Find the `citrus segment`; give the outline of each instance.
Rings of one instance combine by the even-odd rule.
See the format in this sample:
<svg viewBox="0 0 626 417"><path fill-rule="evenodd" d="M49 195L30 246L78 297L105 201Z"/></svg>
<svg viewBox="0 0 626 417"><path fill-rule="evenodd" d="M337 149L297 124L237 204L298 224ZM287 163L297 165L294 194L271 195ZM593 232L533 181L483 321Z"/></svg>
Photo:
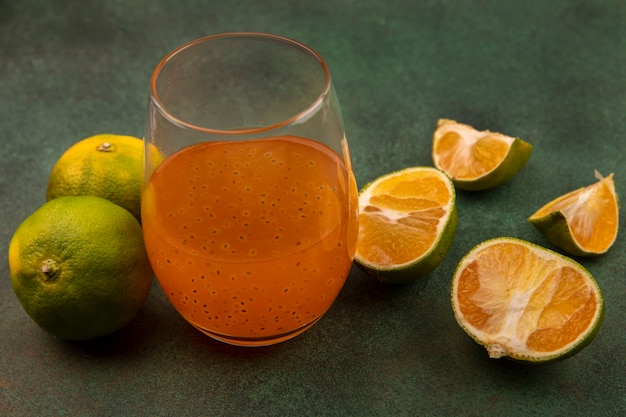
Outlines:
<svg viewBox="0 0 626 417"><path fill-rule="evenodd" d="M468 190L478 191L495 187L508 181L520 171L529 159L532 151L532 145L520 139L489 131L478 131L471 126L447 119L440 119L433 135L433 141L432 156L435 166L448 174L458 188Z"/></svg>
<svg viewBox="0 0 626 417"><path fill-rule="evenodd" d="M56 163L49 177L47 191L47 201L63 196L91 195L105 198L129 210L136 218L140 220L140 195L143 165L143 141L137 137L108 134L99 134L79 141L67 150Z"/></svg>
<svg viewBox="0 0 626 417"><path fill-rule="evenodd" d="M439 265L451 245L456 229L457 217L454 187L451 181L443 172L431 167L413 167L385 175L364 187L359 196L359 232L355 259L359 265L382 282L394 283L409 282L428 274Z"/></svg>
<svg viewBox="0 0 626 417"><path fill-rule="evenodd" d="M599 287L589 272L578 263L557 253L522 240L511 238L497 238L482 243L471 250L459 263L454 275L452 286L452 305L457 322L476 341L487 348L490 358L506 357L526 362L544 362L568 357L578 352L592 340L601 325L604 311L603 298Z"/></svg>
<svg viewBox="0 0 626 417"><path fill-rule="evenodd" d="M584 256L597 255L607 252L616 240L618 230L619 216L618 197L616 192L612 174L604 178L596 171L597 182L582 188L572 191L549 202L529 217L529 221L554 245L573 255Z"/></svg>
<svg viewBox="0 0 626 417"><path fill-rule="evenodd" d="M148 297L152 280L152 273L143 242L141 227L136 219L126 210L105 199L93 196L71 196L57 198L46 203L24 220L14 233L9 246L9 263L12 286L17 297L26 312L41 328L60 338L74 340L83 340L102 336L119 330L134 318Z"/></svg>

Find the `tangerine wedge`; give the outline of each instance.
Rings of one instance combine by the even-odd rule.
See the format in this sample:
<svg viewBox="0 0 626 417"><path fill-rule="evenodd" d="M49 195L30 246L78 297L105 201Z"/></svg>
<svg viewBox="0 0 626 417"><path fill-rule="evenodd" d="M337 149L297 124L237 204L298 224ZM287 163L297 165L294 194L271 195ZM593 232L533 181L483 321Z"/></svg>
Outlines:
<svg viewBox="0 0 626 417"><path fill-rule="evenodd" d="M535 212L528 220L554 245L572 255L585 256L599 255L608 251L617 238L619 218L619 205L612 174L604 178L596 171L597 182L570 192L554 199Z"/></svg>
<svg viewBox="0 0 626 417"><path fill-rule="evenodd" d="M525 165L529 159L532 151L532 145L520 139L489 131L479 131L467 124L462 124L450 119L440 119L433 135L432 157L435 166L449 175L457 188L472 191L480 191L496 187L512 179Z"/></svg>

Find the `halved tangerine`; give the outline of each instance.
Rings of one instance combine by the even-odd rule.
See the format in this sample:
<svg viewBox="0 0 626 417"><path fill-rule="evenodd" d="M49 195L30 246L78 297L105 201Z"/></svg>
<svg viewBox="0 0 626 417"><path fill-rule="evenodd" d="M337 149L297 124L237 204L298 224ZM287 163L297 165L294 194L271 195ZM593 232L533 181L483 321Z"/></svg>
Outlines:
<svg viewBox="0 0 626 417"><path fill-rule="evenodd" d="M486 347L490 357L495 358L506 357L521 361L537 363L552 361L569 357L579 352L590 343L600 328L604 313L604 303L601 291L593 277L582 265L558 253L519 239L503 237L486 241L473 248L459 263L452 282L452 306L457 322L476 342Z"/></svg>
<svg viewBox="0 0 626 417"><path fill-rule="evenodd" d="M404 283L413 281L430 273L441 263L451 245L457 226L456 198L454 185L445 173L433 167L412 167L384 175L364 187L359 194L359 232L355 259L358 264L383 283Z"/></svg>

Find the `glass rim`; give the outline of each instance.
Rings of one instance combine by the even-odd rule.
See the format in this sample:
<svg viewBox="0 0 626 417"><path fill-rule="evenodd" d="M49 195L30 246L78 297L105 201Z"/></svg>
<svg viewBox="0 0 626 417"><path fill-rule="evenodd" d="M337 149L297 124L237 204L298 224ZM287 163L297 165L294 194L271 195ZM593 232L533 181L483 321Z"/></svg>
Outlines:
<svg viewBox="0 0 626 417"><path fill-rule="evenodd" d="M209 134L224 135L234 135L251 134L273 130L293 124L300 120L305 120L309 118L311 113L314 113L328 95L331 87L330 74L327 64L320 54L310 47L301 42L285 36L261 32L226 32L198 38L178 46L163 57L154 70L150 79L150 100L162 115L172 123L189 129ZM267 39L280 42L294 46L308 53L319 62L324 74L324 81L319 94L305 109L286 119L266 126L227 130L206 127L187 122L175 116L167 110L167 106L162 102L157 93L156 83L163 68L172 58L180 53L201 43L224 38L238 38L246 38Z"/></svg>

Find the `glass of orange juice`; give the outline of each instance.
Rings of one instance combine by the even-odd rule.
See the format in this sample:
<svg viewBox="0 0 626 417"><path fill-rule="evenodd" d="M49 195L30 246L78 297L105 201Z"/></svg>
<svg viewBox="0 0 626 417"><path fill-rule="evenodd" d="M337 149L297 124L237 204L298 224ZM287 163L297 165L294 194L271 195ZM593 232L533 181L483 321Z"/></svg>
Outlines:
<svg viewBox="0 0 626 417"><path fill-rule="evenodd" d="M142 223L147 250L157 280L172 305L189 323L214 339L240 346L263 346L285 341L307 330L328 311L343 286L351 268L357 235L357 193L338 100L325 61L314 50L292 39L264 33L225 33L195 40L175 49L158 64L151 78L145 138L144 183L142 194Z"/></svg>

